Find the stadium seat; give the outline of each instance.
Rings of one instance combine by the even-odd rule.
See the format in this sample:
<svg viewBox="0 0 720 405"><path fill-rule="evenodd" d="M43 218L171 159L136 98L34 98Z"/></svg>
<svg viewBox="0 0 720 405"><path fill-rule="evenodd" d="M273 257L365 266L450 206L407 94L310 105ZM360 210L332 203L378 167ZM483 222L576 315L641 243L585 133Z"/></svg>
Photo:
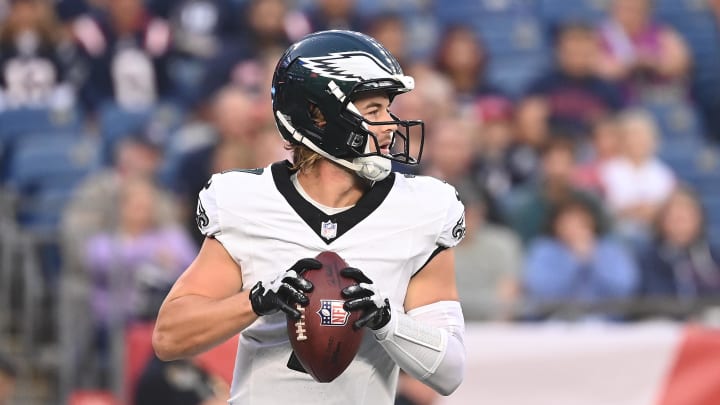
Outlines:
<svg viewBox="0 0 720 405"><path fill-rule="evenodd" d="M709 10L709 6L707 0L654 0L654 13L659 16L684 14L703 13L707 13Z"/></svg>
<svg viewBox="0 0 720 405"><path fill-rule="evenodd" d="M23 108L19 109L13 109L0 112L0 139L34 133L52 131L79 132L82 127L82 116L79 111L75 109L63 110L53 110L45 108Z"/></svg>
<svg viewBox="0 0 720 405"><path fill-rule="evenodd" d="M99 120L100 132L102 140L101 153L102 163L107 164L112 163L114 149L118 142L127 136L141 132L150 132L159 145L164 145L171 132L179 127L182 121L182 111L178 106L171 103L161 103L150 109L127 110L113 104L106 105L101 108Z"/></svg>
<svg viewBox="0 0 720 405"><path fill-rule="evenodd" d="M591 23L601 20L606 14L608 0L577 0L573 1L561 0L538 0L537 7L537 14L551 25L563 21L582 21Z"/></svg>
<svg viewBox="0 0 720 405"><path fill-rule="evenodd" d="M667 164L681 177L692 176L697 173L698 157L698 149L701 147L699 143L673 142L661 142L658 151L658 157Z"/></svg>
<svg viewBox="0 0 720 405"><path fill-rule="evenodd" d="M357 3L357 11L359 14L370 18L378 13L389 12L398 13L405 16L420 12L424 2L419 0L359 0Z"/></svg>
<svg viewBox="0 0 720 405"><path fill-rule="evenodd" d="M112 161L112 156L114 148L122 138L136 132L145 130L151 120L153 111L149 109L127 110L113 104L103 106L100 111L99 120L100 133L102 140L102 159L104 163L108 163Z"/></svg>
<svg viewBox="0 0 720 405"><path fill-rule="evenodd" d="M541 21L529 14L514 14L510 15L493 16L474 19L473 26L485 43L491 54L522 52L547 52L548 46L545 35L545 30Z"/></svg>
<svg viewBox="0 0 720 405"><path fill-rule="evenodd" d="M71 133L81 133L83 124L82 115L78 110L52 110L45 108L23 108L0 111L0 183L5 182L13 146L16 139L25 135L31 134L60 132Z"/></svg>
<svg viewBox="0 0 720 405"><path fill-rule="evenodd" d="M643 105L655 118L659 126L663 140L669 142L686 140L691 141L701 140L704 136L704 129L698 113L693 105L683 100L672 97L666 97L666 98L654 100L646 100Z"/></svg>
<svg viewBox="0 0 720 405"><path fill-rule="evenodd" d="M154 323L150 322L137 322L127 326L125 334L124 347L124 355L125 387L127 397L133 397L137 383L146 365L153 355L152 338ZM197 365L209 373L222 379L229 385L231 383L239 335L236 335L207 351L195 356L193 360Z"/></svg>
<svg viewBox="0 0 720 405"><path fill-rule="evenodd" d="M478 18L500 18L520 14L530 14L534 9L533 4L534 0L455 0L451 3L446 1L434 0L432 9L433 15L437 18L441 25L460 23L472 23Z"/></svg>
<svg viewBox="0 0 720 405"><path fill-rule="evenodd" d="M89 173L99 167L99 154L98 143L95 139L73 134L53 134L53 136L28 136L18 140L15 145L8 175L8 185L19 196L18 219L22 226L43 228L47 227L54 228L57 224L64 204L70 196L74 187Z"/></svg>
<svg viewBox="0 0 720 405"><path fill-rule="evenodd" d="M720 243L720 196L716 192L701 194L701 200L707 217L706 220L706 226L710 236Z"/></svg>
<svg viewBox="0 0 720 405"><path fill-rule="evenodd" d="M502 89L512 96L519 96L525 91L532 81L542 75L547 69L550 64L550 60L547 53L525 52L518 52L520 53L508 54L491 55L488 71L489 81Z"/></svg>

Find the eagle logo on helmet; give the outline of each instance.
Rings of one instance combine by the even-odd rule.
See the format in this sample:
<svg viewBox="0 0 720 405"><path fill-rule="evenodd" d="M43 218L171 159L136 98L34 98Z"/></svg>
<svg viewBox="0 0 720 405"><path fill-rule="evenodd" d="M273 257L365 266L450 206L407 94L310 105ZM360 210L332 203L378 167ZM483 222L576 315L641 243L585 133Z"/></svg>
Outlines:
<svg viewBox="0 0 720 405"><path fill-rule="evenodd" d="M303 57L299 58L305 68L309 69L312 72L324 77L336 80L357 82L367 80L386 78L395 75L390 69L374 56L364 52L353 51L351 52L339 52L317 57Z"/></svg>

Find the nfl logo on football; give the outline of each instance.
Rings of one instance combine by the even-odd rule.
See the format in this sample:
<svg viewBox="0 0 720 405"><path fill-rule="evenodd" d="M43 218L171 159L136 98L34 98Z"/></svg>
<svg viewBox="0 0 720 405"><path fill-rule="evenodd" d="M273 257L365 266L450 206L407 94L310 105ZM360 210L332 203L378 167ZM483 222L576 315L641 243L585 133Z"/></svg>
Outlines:
<svg viewBox="0 0 720 405"><path fill-rule="evenodd" d="M321 325L326 326L342 326L346 325L349 314L343 307L344 301L338 300L321 300L321 308L316 312L320 315L321 321Z"/></svg>
<svg viewBox="0 0 720 405"><path fill-rule="evenodd" d="M321 223L321 236L327 240L334 239L337 235L337 223L335 223L330 220L326 221Z"/></svg>

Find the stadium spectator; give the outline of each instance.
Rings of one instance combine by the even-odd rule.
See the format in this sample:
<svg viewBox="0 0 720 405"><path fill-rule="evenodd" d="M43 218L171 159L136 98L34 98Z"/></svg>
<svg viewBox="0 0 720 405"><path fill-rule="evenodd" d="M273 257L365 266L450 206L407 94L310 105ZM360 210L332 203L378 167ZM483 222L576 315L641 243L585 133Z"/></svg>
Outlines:
<svg viewBox="0 0 720 405"><path fill-rule="evenodd" d="M486 96L503 96L504 94L499 88L493 85L487 80L486 71L488 60L488 54L480 39L470 26L455 25L447 28L440 38L435 59L435 63L438 70L449 78L454 88L460 107L469 106L478 98Z"/></svg>
<svg viewBox="0 0 720 405"><path fill-rule="evenodd" d="M426 126L431 128L437 121L458 115L455 93L451 82L446 77L430 66L422 63L417 63L409 66L407 71L416 79L416 88L411 92L407 94L407 98L398 98L394 100L391 107L394 113L400 117L409 117L422 116Z"/></svg>
<svg viewBox="0 0 720 405"><path fill-rule="evenodd" d="M407 32L405 22L401 14L390 12L385 12L371 16L365 24L365 28L364 32L373 37L385 47L391 54L395 55L398 61L404 70L408 68L409 62Z"/></svg>
<svg viewBox="0 0 720 405"><path fill-rule="evenodd" d="M87 66L87 76L82 89L82 97L86 108L92 111L104 103L114 103L126 109L148 108L161 101L173 96L167 72L167 62L171 44L170 28L165 20L151 15L141 0L114 0L107 2L106 9L99 9L89 15L78 18L73 25L75 35L83 51Z"/></svg>
<svg viewBox="0 0 720 405"><path fill-rule="evenodd" d="M211 143L185 153L180 159L179 163L172 176L173 188L179 197L185 224L188 230L195 239L199 247L203 237L197 230L195 220L196 196L207 182L213 172L239 168L251 168L260 167L254 154L260 124L256 118L252 99L247 91L229 86L219 91L213 99L209 118L214 130L215 139ZM232 166L226 166L224 162L232 162ZM229 152L223 152L227 147Z"/></svg>
<svg viewBox="0 0 720 405"><path fill-rule="evenodd" d="M439 122L450 120L457 115L454 93L452 87L447 78L440 74L431 67L424 64L414 64L408 68L407 73L416 79L416 87L412 92L406 93L404 97L396 98L391 105L392 113L402 119L409 117L424 117L425 128L435 128ZM410 136L412 140L410 145L412 156L417 156L420 141L418 127L410 129ZM405 173L418 174L419 166L406 165L393 161L393 169Z"/></svg>
<svg viewBox="0 0 720 405"><path fill-rule="evenodd" d="M691 56L685 41L673 29L654 20L652 16L652 0L612 0L609 17L601 26L599 31L603 44L603 55L597 62L598 73L606 79L623 82L625 86L625 97L632 101L641 101L646 91L669 86L680 89L682 96L687 92L687 77L691 63Z"/></svg>
<svg viewBox="0 0 720 405"><path fill-rule="evenodd" d="M357 13L356 4L356 0L318 0L311 3L314 4L305 12L309 23L310 30L312 32L332 29L361 31L364 23Z"/></svg>
<svg viewBox="0 0 720 405"><path fill-rule="evenodd" d="M711 246L706 236L705 230L706 218L699 199L689 188L679 187L667 199L657 215L653 242L639 253L639 262L642 274L640 286L640 295L647 297L675 298L690 301L720 295L720 251L717 246Z"/></svg>
<svg viewBox="0 0 720 405"><path fill-rule="evenodd" d="M120 191L126 183L137 178L156 178L162 159L162 150L147 133L138 133L124 138L117 147L113 166L92 174L78 186L66 207L61 220L61 228L64 262L67 269L74 272L83 270L80 263L81 251L89 236L101 232L109 232L118 221L119 211ZM178 208L172 196L167 191L158 191L155 200L159 213L159 221L164 224L175 222L178 218Z"/></svg>
<svg viewBox="0 0 720 405"><path fill-rule="evenodd" d="M77 18L89 12L90 8L89 4L84 0L58 0L53 2L55 12L60 20L65 24L69 26ZM2 19L1 15L0 19Z"/></svg>
<svg viewBox="0 0 720 405"><path fill-rule="evenodd" d="M516 144L515 139L514 112L511 102L503 97L488 96L480 99L476 102L473 117L479 121L479 127L475 137L476 149L471 172L472 179L481 189L486 190L494 201L502 200L512 189L524 183L534 175L535 165L529 165L524 148Z"/></svg>
<svg viewBox="0 0 720 405"><path fill-rule="evenodd" d="M195 104L206 101L224 86L231 84L242 87L251 92L264 95L269 100L265 86L271 80L266 77L272 75L274 64L289 43L309 33L310 29L306 18L299 12L290 8L286 1L280 0L252 0L242 5L237 17L237 31L234 36L227 39L221 51L209 61L197 93L191 103Z"/></svg>
<svg viewBox="0 0 720 405"><path fill-rule="evenodd" d="M280 55L291 42L300 38L310 32L310 28L305 18L298 12L290 8L288 2L281 0L250 0L243 11L244 24L240 25L243 29L240 34L256 49L256 55ZM335 1L332 3L342 3L342 1Z"/></svg>
<svg viewBox="0 0 720 405"><path fill-rule="evenodd" d="M17 371L15 366L11 360L1 353L0 354L0 405L10 405L16 385L17 375Z"/></svg>
<svg viewBox="0 0 720 405"><path fill-rule="evenodd" d="M474 133L478 130L473 122L467 119L447 119L436 123L427 135L427 144L425 156L422 161L421 174L435 177L454 185L459 184L468 176L474 152Z"/></svg>
<svg viewBox="0 0 720 405"><path fill-rule="evenodd" d="M599 198L603 198L605 193L600 173L604 164L609 161L617 157L620 153L620 141L619 126L616 117L608 117L595 123L593 127L591 142L589 145L584 145L584 157L574 171L573 182L578 188L585 190L595 195Z"/></svg>
<svg viewBox="0 0 720 405"><path fill-rule="evenodd" d="M555 49L556 65L554 69L531 84L525 98L529 99L523 108L530 108L535 103L543 103L547 105L548 116L535 115L537 120L547 120L553 133L560 133L582 141L587 137L594 122L620 109L623 105L620 90L617 86L600 78L595 73L599 55L599 40L592 27L580 23L561 25L555 35ZM531 124L540 127L546 124L535 122Z"/></svg>
<svg viewBox="0 0 720 405"><path fill-rule="evenodd" d="M236 21L240 19L239 14L230 0L184 0L180 1L166 0L152 0L147 5L154 15L167 19L170 29L171 47L167 64L168 74L172 83L173 91L182 105L189 105L194 102L206 73L208 63L225 50L225 44L235 32L238 25Z"/></svg>
<svg viewBox="0 0 720 405"><path fill-rule="evenodd" d="M0 0L0 21L4 21L7 16L9 12L10 5L9 4L9 0Z"/></svg>
<svg viewBox="0 0 720 405"><path fill-rule="evenodd" d="M575 166L573 147L571 142L562 138L555 138L548 141L541 151L540 178L536 181L518 189L505 201L510 223L514 229L526 243L542 233L547 224L548 217L556 205L570 198L584 201L594 215L594 223L604 230L607 224L603 207L600 202L590 194L579 189L572 184L572 178Z"/></svg>
<svg viewBox="0 0 720 405"><path fill-rule="evenodd" d="M4 21L0 20L0 110L21 107L49 107L57 109L63 109L75 106L76 88L72 76L77 58L76 50L65 36L60 24L57 20L51 4L43 0L12 1L8 16Z"/></svg>
<svg viewBox="0 0 720 405"><path fill-rule="evenodd" d="M144 178L136 178L124 183L120 191L118 206L119 216L117 222L111 231L103 231L89 236L84 252L84 264L91 279L90 302L95 328L101 375L108 371L109 333L118 325L123 325L127 322L154 319L162 301L176 279L193 259L196 250L188 234L177 224L162 224L159 220L162 214L156 200L158 190L152 182Z"/></svg>
<svg viewBox="0 0 720 405"><path fill-rule="evenodd" d="M619 235L631 243L647 241L652 223L659 208L675 187L675 177L670 167L655 156L658 139L658 129L651 115L641 110L633 110L624 113L619 117L621 154L603 164L600 175L608 207L618 219L616 229Z"/></svg>
<svg viewBox="0 0 720 405"><path fill-rule="evenodd" d="M542 306L565 303L591 305L604 303L631 298L635 292L639 276L638 270L633 258L623 245L604 235L601 231L590 206L581 200L570 199L555 206L550 214L548 234L533 241L528 250L522 278L525 297L530 303L541 306L531 309L531 312L539 310L541 317L548 308ZM602 311L592 311L594 315L602 315Z"/></svg>
<svg viewBox="0 0 720 405"><path fill-rule="evenodd" d="M196 57L205 58L216 52L221 45L221 41L231 35L238 25L234 19L236 10L231 0L148 0L147 5L151 13L168 21L172 36L173 50L182 54Z"/></svg>
<svg viewBox="0 0 720 405"><path fill-rule="evenodd" d="M154 356L148 363L139 379L133 403L137 405L154 405L161 404L184 405L225 405L229 396L229 387L217 377L192 362L188 360L179 360L164 362Z"/></svg>
<svg viewBox="0 0 720 405"><path fill-rule="evenodd" d="M536 179L540 170L540 154L543 147L548 141L550 132L547 117L549 113L547 104L536 98L537 99L526 99L518 101L514 107L514 133L513 142L511 147L512 151L514 165L518 167L523 173L531 173L530 179Z"/></svg>
<svg viewBox="0 0 720 405"><path fill-rule="evenodd" d="M547 142L550 136L550 127L548 119L550 112L549 105L540 98L536 97L532 97L519 100L515 107L515 122L518 139L523 144L537 151Z"/></svg>
<svg viewBox="0 0 720 405"><path fill-rule="evenodd" d="M501 214L487 193L479 192L475 187L466 184L458 186L458 192L465 207L466 237L456 249L456 275L459 294L466 320L508 320L512 318L515 304L519 298L519 278L522 262L522 249L521 242L517 235L504 225Z"/></svg>

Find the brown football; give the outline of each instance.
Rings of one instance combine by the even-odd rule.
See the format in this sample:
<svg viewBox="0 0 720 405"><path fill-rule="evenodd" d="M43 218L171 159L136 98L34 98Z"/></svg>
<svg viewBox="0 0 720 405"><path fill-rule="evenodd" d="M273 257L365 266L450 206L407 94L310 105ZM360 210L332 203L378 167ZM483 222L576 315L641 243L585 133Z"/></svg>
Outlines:
<svg viewBox="0 0 720 405"><path fill-rule="evenodd" d="M303 368L318 382L331 382L344 371L353 360L359 349L363 337L364 329L354 330L352 325L360 316L359 312L349 313L343 309L344 300L341 296L341 290L356 282L340 275L340 270L348 266L336 252L324 251L315 258L322 263L322 269L306 271L303 276L313 284L313 291L307 294L310 303L301 310L302 316L298 321L288 317L287 324L288 335L295 354Z"/></svg>

